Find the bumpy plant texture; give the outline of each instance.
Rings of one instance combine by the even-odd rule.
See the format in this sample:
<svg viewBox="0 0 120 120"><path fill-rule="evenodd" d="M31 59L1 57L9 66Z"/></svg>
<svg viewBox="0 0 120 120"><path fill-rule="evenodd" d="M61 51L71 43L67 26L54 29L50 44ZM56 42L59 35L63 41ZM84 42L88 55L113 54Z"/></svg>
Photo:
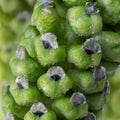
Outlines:
<svg viewBox="0 0 120 120"><path fill-rule="evenodd" d="M35 0L0 0L0 65L3 67L0 67L0 79L7 80L12 79L12 82L10 83L4 88L1 102L2 110L5 116L4 120L119 120L120 116L119 112L120 106L119 102L120 96L120 90L119 86L120 82L120 66L118 65L120 61L120 34L118 25L120 24L120 2L116 0L60 0L37 0L35 4ZM28 21L30 17L30 13L32 13L31 19L31 23ZM24 29L26 24L30 24ZM17 46L15 51L13 46ZM8 63L9 61L10 68L8 68ZM24 32L20 35L21 31ZM19 40L17 43L14 41ZM34 9L31 7L34 6Z"/></svg>

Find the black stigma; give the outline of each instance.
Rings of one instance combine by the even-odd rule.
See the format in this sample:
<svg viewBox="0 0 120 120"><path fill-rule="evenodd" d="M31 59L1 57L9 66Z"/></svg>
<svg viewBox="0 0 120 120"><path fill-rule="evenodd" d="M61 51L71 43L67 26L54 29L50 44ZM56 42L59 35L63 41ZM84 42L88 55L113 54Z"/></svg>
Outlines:
<svg viewBox="0 0 120 120"><path fill-rule="evenodd" d="M93 116L93 115L89 113L85 120L96 120L95 116Z"/></svg>
<svg viewBox="0 0 120 120"><path fill-rule="evenodd" d="M99 9L96 3L95 3L90 2L86 3L86 9L88 14L95 14L99 12Z"/></svg>
<svg viewBox="0 0 120 120"><path fill-rule="evenodd" d="M95 53L96 52L90 49L85 49L85 52L89 55L91 55Z"/></svg>
<svg viewBox="0 0 120 120"><path fill-rule="evenodd" d="M22 18L19 18L19 20L21 23L25 23L27 20L28 19L24 17L20 17Z"/></svg>
<svg viewBox="0 0 120 120"><path fill-rule="evenodd" d="M45 49L51 49L52 47L48 41L42 40L44 41L42 41Z"/></svg>
<svg viewBox="0 0 120 120"><path fill-rule="evenodd" d="M55 74L56 75L52 75L51 78L56 81L60 80L61 78L59 75Z"/></svg>
<svg viewBox="0 0 120 120"><path fill-rule="evenodd" d="M77 93L73 94L70 100L70 101L74 107L78 107L84 104L85 103L85 99L84 96L81 95Z"/></svg>
<svg viewBox="0 0 120 120"><path fill-rule="evenodd" d="M17 84L19 88L20 89L24 89L23 85L21 83L17 83Z"/></svg>
<svg viewBox="0 0 120 120"><path fill-rule="evenodd" d="M34 113L33 114L39 117L40 117L45 113L39 112L41 111L37 111Z"/></svg>
<svg viewBox="0 0 120 120"><path fill-rule="evenodd" d="M103 90L103 94L106 95L110 93L110 88L109 83L110 82L106 81L105 86Z"/></svg>
<svg viewBox="0 0 120 120"><path fill-rule="evenodd" d="M84 100L81 96L81 100L75 101L73 100L72 102L75 108L76 107L77 107L83 104L84 102Z"/></svg>
<svg viewBox="0 0 120 120"><path fill-rule="evenodd" d="M96 73L94 75L95 81L99 81L105 78L105 76L106 76L104 72L101 68L102 67L96 67L94 72Z"/></svg>
<svg viewBox="0 0 120 120"><path fill-rule="evenodd" d="M45 2L41 3L40 7L41 6L43 8L51 8L49 7L55 8L55 3L51 1L52 2Z"/></svg>

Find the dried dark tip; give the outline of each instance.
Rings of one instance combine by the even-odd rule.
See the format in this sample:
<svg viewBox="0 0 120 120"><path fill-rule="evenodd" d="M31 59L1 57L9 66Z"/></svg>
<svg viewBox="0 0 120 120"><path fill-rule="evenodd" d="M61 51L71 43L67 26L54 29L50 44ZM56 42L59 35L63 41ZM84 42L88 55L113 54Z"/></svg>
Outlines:
<svg viewBox="0 0 120 120"><path fill-rule="evenodd" d="M10 85L6 86L5 86L3 91L3 95L5 95L9 92L10 86Z"/></svg>
<svg viewBox="0 0 120 120"><path fill-rule="evenodd" d="M28 89L29 88L29 84L27 78L24 76L20 76L16 78L16 82L20 90L21 88L21 90L24 89Z"/></svg>
<svg viewBox="0 0 120 120"><path fill-rule="evenodd" d="M103 95L105 96L109 94L110 92L110 87L108 79L105 83L105 86L103 90Z"/></svg>
<svg viewBox="0 0 120 120"><path fill-rule="evenodd" d="M87 14L92 15L90 14L95 14L99 13L99 9L96 3L91 2L87 2L86 4L86 8Z"/></svg>
<svg viewBox="0 0 120 120"><path fill-rule="evenodd" d="M56 81L60 80L62 78L58 75L56 74L50 77L52 78L52 79Z"/></svg>
<svg viewBox="0 0 120 120"><path fill-rule="evenodd" d="M51 67L47 72L47 75L55 81L57 81L64 78L65 76L64 70L60 67L58 66L53 66L55 67Z"/></svg>
<svg viewBox="0 0 120 120"><path fill-rule="evenodd" d="M94 71L93 74L95 81L99 81L105 79L106 77L106 69L102 66L97 66L99 67L94 67Z"/></svg>
<svg viewBox="0 0 120 120"><path fill-rule="evenodd" d="M42 41L45 49L51 49L52 47L48 41L42 40L44 41Z"/></svg>
<svg viewBox="0 0 120 120"><path fill-rule="evenodd" d="M11 113L9 111L5 117L5 120L15 120L14 115Z"/></svg>
<svg viewBox="0 0 120 120"><path fill-rule="evenodd" d="M86 116L84 120L96 120L96 116L92 113L90 111L87 116Z"/></svg>
<svg viewBox="0 0 120 120"><path fill-rule="evenodd" d="M89 38L91 39L87 39L84 44L83 47L83 48L88 55L91 55L96 53L100 51L101 53L101 48L99 44L93 39L95 38Z"/></svg>
<svg viewBox="0 0 120 120"><path fill-rule="evenodd" d="M4 45L2 49L7 52L10 53L11 53L13 49L13 45L10 43L8 44L5 45L5 47Z"/></svg>
<svg viewBox="0 0 120 120"><path fill-rule="evenodd" d="M74 107L77 107L82 105L86 103L86 99L84 95L82 93L78 92L75 93L74 92L70 100L70 101Z"/></svg>
<svg viewBox="0 0 120 120"><path fill-rule="evenodd" d="M27 21L28 19L29 17L30 19L30 14L26 11L22 11L24 12L21 12L17 15L17 19L21 22L23 23Z"/></svg>
<svg viewBox="0 0 120 120"><path fill-rule="evenodd" d="M45 1L47 2L43 2L40 4L41 8L55 8L55 3L52 1Z"/></svg>
<svg viewBox="0 0 120 120"><path fill-rule="evenodd" d="M45 49L57 49L58 48L57 37L52 33L44 33L41 37L42 42Z"/></svg>
<svg viewBox="0 0 120 120"><path fill-rule="evenodd" d="M22 46L19 46L16 52L16 56L18 60L24 60L26 58L27 54L27 52L25 48L21 45Z"/></svg>
<svg viewBox="0 0 120 120"><path fill-rule="evenodd" d="M33 113L34 115L39 117L43 115L45 113L43 113L39 111L35 111L37 112Z"/></svg>
<svg viewBox="0 0 120 120"><path fill-rule="evenodd" d="M47 112L48 112L46 107L45 107L43 103L40 102L38 103L33 104L31 108L31 112L36 116L40 117Z"/></svg>

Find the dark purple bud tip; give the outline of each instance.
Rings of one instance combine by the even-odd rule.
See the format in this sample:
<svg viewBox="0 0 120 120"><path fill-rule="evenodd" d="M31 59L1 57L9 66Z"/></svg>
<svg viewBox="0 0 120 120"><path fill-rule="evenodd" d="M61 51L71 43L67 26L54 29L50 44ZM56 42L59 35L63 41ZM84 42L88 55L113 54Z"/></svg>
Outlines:
<svg viewBox="0 0 120 120"><path fill-rule="evenodd" d="M30 14L26 11L23 11L23 12L18 13L17 18L20 22L24 23L25 22L30 18Z"/></svg>
<svg viewBox="0 0 120 120"><path fill-rule="evenodd" d="M5 120L15 120L14 115L11 113L9 111L5 117Z"/></svg>
<svg viewBox="0 0 120 120"><path fill-rule="evenodd" d="M86 4L86 8L87 14L92 15L90 14L95 14L99 13L99 9L96 3L91 2L87 2Z"/></svg>
<svg viewBox="0 0 120 120"><path fill-rule="evenodd" d="M108 79L105 84L105 86L103 90L103 95L105 96L109 94L110 94L110 87Z"/></svg>
<svg viewBox="0 0 120 120"><path fill-rule="evenodd" d="M102 66L97 66L99 67L94 67L93 75L95 80L95 81L99 81L105 79L106 77L106 69Z"/></svg>
<svg viewBox="0 0 120 120"><path fill-rule="evenodd" d="M84 120L96 120L96 116L92 113L90 111L87 116L86 116Z"/></svg>
<svg viewBox="0 0 120 120"><path fill-rule="evenodd" d="M57 37L52 33L44 33L41 37L42 42L45 49L57 49L58 48Z"/></svg>
<svg viewBox="0 0 120 120"><path fill-rule="evenodd" d="M45 49L51 49L52 47L48 41L42 40L44 41L42 41Z"/></svg>
<svg viewBox="0 0 120 120"><path fill-rule="evenodd" d="M3 91L3 95L6 95L8 92L10 88L10 85L6 86L5 86Z"/></svg>
<svg viewBox="0 0 120 120"><path fill-rule="evenodd" d="M21 45L22 46L19 46L16 52L16 56L18 60L24 60L26 58L27 54L27 52L25 48Z"/></svg>
<svg viewBox="0 0 120 120"><path fill-rule="evenodd" d="M86 99L84 95L82 93L78 92L75 93L74 92L70 99L70 101L74 107L77 107L82 105L86 103Z"/></svg>
<svg viewBox="0 0 120 120"><path fill-rule="evenodd" d="M12 52L13 48L13 44L11 43L7 43L9 44L5 44L2 48L2 50L8 52L8 53Z"/></svg>
<svg viewBox="0 0 120 120"><path fill-rule="evenodd" d="M21 88L21 90L24 89L28 89L29 88L29 84L27 78L24 76L19 76L16 78L16 82L20 90Z"/></svg>
<svg viewBox="0 0 120 120"><path fill-rule="evenodd" d="M36 116L40 117L44 114L48 112L47 108L45 107L43 103L39 102L40 103L34 103L31 108L32 109L30 109L32 113Z"/></svg>
<svg viewBox="0 0 120 120"><path fill-rule="evenodd" d="M95 38L91 38L89 39L88 39L84 42L83 47L84 51L89 55L95 54L99 52L101 52L101 48L99 44L93 39Z"/></svg>
<svg viewBox="0 0 120 120"><path fill-rule="evenodd" d="M55 3L52 1L45 1L40 4L41 8L48 8L46 9L51 8L55 8Z"/></svg>
<svg viewBox="0 0 120 120"><path fill-rule="evenodd" d="M64 78L65 76L64 70L60 67L58 66L53 66L55 67L51 67L47 72L47 75L55 81L57 81Z"/></svg>

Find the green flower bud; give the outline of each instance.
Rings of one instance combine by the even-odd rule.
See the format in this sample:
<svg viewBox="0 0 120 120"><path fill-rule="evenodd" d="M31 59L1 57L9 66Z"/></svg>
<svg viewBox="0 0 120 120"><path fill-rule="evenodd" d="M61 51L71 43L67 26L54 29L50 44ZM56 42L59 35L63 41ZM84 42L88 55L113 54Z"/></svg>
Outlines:
<svg viewBox="0 0 120 120"><path fill-rule="evenodd" d="M24 34L23 33L24 29L25 31L26 26L30 24L30 20L31 14L29 11L23 10L18 13L17 14L10 22L9 25L16 33L18 35ZM19 37L18 39L20 39Z"/></svg>
<svg viewBox="0 0 120 120"><path fill-rule="evenodd" d="M93 111L97 111L102 109L107 100L107 96L110 92L110 90L109 81L106 81L104 88L101 92L87 95L86 97L88 105L89 105L89 109Z"/></svg>
<svg viewBox="0 0 120 120"><path fill-rule="evenodd" d="M82 92L86 94L89 94L99 92L103 90L106 82L106 71L104 67L102 66L97 67L93 68L93 70L83 71L75 70L71 70L69 73L69 75L73 81L73 85L74 89Z"/></svg>
<svg viewBox="0 0 120 120"><path fill-rule="evenodd" d="M87 1L88 2L91 2L93 0L63 0L66 6L67 5L69 7L76 6L85 5Z"/></svg>
<svg viewBox="0 0 120 120"><path fill-rule="evenodd" d="M57 38L54 34L50 33L46 33L44 34L40 37L38 37L36 38L34 43L35 47L35 50L37 54L37 58L38 60L41 64L41 65L45 66L49 65L53 64L52 65L59 62L63 62L64 61L66 57L66 53L64 48L63 47L59 47L58 45Z"/></svg>
<svg viewBox="0 0 120 120"><path fill-rule="evenodd" d="M118 33L116 32L104 31L106 32L101 32L101 33L94 36L94 38L101 46L102 51L104 59L116 62L120 62L120 55L119 57L120 50L119 46L120 44L119 40L120 36L119 31Z"/></svg>
<svg viewBox="0 0 120 120"><path fill-rule="evenodd" d="M2 108L4 112L6 115L6 117L10 116L6 113L12 112L10 113L14 113L15 117L16 115L17 117L22 119L26 113L29 109L29 107L27 107L23 106L25 107L17 105L14 100L12 96L9 91L9 87L8 85L5 89L2 101ZM9 120L14 120L12 119L6 119ZM10 115L11 117L11 114Z"/></svg>
<svg viewBox="0 0 120 120"><path fill-rule="evenodd" d="M72 93L74 94L70 97L72 98L66 97L60 98L54 101L52 107L53 105L53 108L60 117L64 117L62 119L66 118L67 119L71 120L75 120L79 118L83 118L83 117L87 116L88 112L88 104L87 104L85 96L81 93L79 92L75 92L77 93Z"/></svg>
<svg viewBox="0 0 120 120"><path fill-rule="evenodd" d="M114 24L118 23L119 21L120 23L120 14L119 16L120 10L120 6L119 8L120 4L120 1L118 0L119 1L111 0L105 1L107 0L103 1L105 0L97 0L97 2L101 11L101 14L103 18L104 22L104 23L113 25Z"/></svg>
<svg viewBox="0 0 120 120"><path fill-rule="evenodd" d="M56 10L59 16L63 18L66 18L66 13L67 9L66 8L63 4L63 2L59 0L54 0L56 6Z"/></svg>
<svg viewBox="0 0 120 120"><path fill-rule="evenodd" d="M72 83L71 79L67 76L62 68L58 66L53 66L55 67L52 67L48 70L46 74L44 74L38 79L37 84L39 89L47 96L53 98L61 97L62 96L72 87Z"/></svg>
<svg viewBox="0 0 120 120"><path fill-rule="evenodd" d="M58 15L55 8L55 4L53 0L40 0L42 1L38 1L35 5L34 10L32 16L32 24L34 24L40 32L42 34L47 32L51 32L55 34L56 34L59 29L60 24Z"/></svg>
<svg viewBox="0 0 120 120"><path fill-rule="evenodd" d="M84 6L78 6L70 8L67 13L67 18L71 26L73 31L79 36L89 36L97 33L101 31L102 29L102 19L100 15L99 14L99 9L97 7L96 3L88 3L90 2L86 3L86 7Z"/></svg>
<svg viewBox="0 0 120 120"><path fill-rule="evenodd" d="M31 107L30 111L27 112L24 118L24 120L57 120L55 113L53 111L49 111L44 105L43 103L39 102L38 103L34 103Z"/></svg>
<svg viewBox="0 0 120 120"><path fill-rule="evenodd" d="M21 44L25 47L28 53L31 57L36 58L36 54L35 49L33 43L34 45L34 41L35 37L39 35L39 33L35 26L33 26L29 25L26 30L24 34L24 37Z"/></svg>
<svg viewBox="0 0 120 120"><path fill-rule="evenodd" d="M23 75L27 77L29 81L34 82L36 81L39 76L43 73L44 73L44 69L43 68L38 62L34 60L30 57L28 55L25 48L23 46L19 46L16 52L16 57L13 57L10 62L10 66L13 73L16 77L19 76Z"/></svg>
<svg viewBox="0 0 120 120"><path fill-rule="evenodd" d="M18 76L16 79L16 83L11 84L10 88L10 92L12 95L15 101L18 105L25 106L29 106L35 102L38 102L39 100L42 101L44 100L44 95L42 95L42 93L35 87L37 86L30 85L28 82L27 78L24 76Z"/></svg>
<svg viewBox="0 0 120 120"><path fill-rule="evenodd" d="M79 36L75 34L68 22L67 20L65 27L67 27L63 29L66 29L65 33L65 37L67 44L67 48L69 45L69 47L75 44L83 44L83 39L79 37Z"/></svg>
<svg viewBox="0 0 120 120"><path fill-rule="evenodd" d="M100 45L92 38L88 39L87 40L83 45L75 45L71 47L68 53L68 59L71 63L75 64L78 68L82 69L86 69L90 67L98 66L100 63L102 55L102 53Z"/></svg>

